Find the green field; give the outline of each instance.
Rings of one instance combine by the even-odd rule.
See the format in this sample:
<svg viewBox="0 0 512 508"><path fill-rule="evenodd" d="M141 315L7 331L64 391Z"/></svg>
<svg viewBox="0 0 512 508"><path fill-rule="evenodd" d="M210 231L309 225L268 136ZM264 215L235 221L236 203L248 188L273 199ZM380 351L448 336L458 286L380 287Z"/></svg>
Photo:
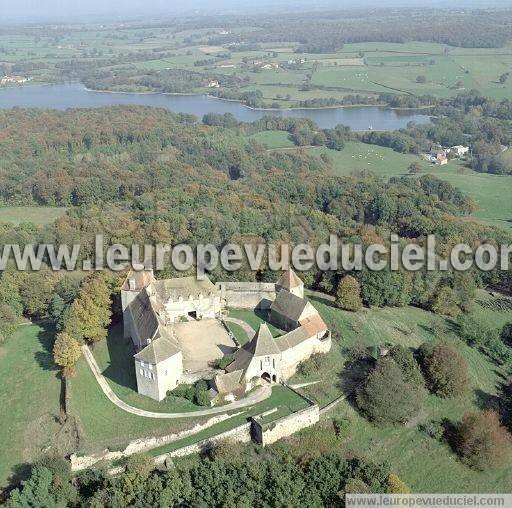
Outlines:
<svg viewBox="0 0 512 508"><path fill-rule="evenodd" d="M298 41L290 41L282 45L266 44L255 50L230 52L228 46L208 46L209 30L197 29L177 31L171 27L153 28L149 34L147 28L123 27L122 33L116 30L62 30L55 39L43 35L39 37L18 33L0 34L0 63L10 64L23 63L35 64L28 75L34 82L58 81L62 76L57 64L72 59L83 65L94 63L106 70L120 69L129 70L128 80L117 88L124 90L143 91L152 88L130 83L130 79L148 71L164 71L168 69L182 69L202 73L206 79L213 74L223 76L243 75L245 81L240 87L241 91L261 90L266 104L278 103L280 107L298 106L298 101L316 98L332 98L341 99L348 93L361 93L368 95L385 92L416 95L431 94L440 97L454 96L464 90L476 89L485 95L496 98L506 98L512 96L512 79L499 84L498 77L512 70L512 43L500 48L454 48L443 44L416 42L398 43L372 42L348 44L335 53L301 53L299 58L304 60L297 68L289 68L287 60L298 58L294 52L298 45ZM279 69L255 69L254 62L278 63ZM426 83L417 83L417 75L426 75ZM206 87L197 87L189 92L208 92ZM142 57L123 61L127 54ZM234 68L220 67L227 60ZM226 55L215 60L217 54Z"/></svg>
<svg viewBox="0 0 512 508"><path fill-rule="evenodd" d="M335 327L339 334L338 342L333 342L333 350L329 355L343 360L343 349L358 340L370 346L388 343L417 347L424 341L443 339L454 342L465 357L469 367L471 381L466 395L455 399L445 400L429 394L424 408L412 424L401 427L375 426L359 415L349 401L343 401L330 414L349 419L348 430L343 439L336 439L330 422L321 422L321 426L303 431L291 445L296 447L296 453L301 454L306 450L315 450L319 453L337 449L343 452L360 454L377 461L387 461L395 472L416 492L509 492L512 481L512 458L501 468L486 472L477 472L463 465L445 443L438 442L417 430L417 423L446 418L454 424L468 411L475 411L488 406L499 392L501 384L506 378L506 371L493 363L475 349L469 347L457 338L451 321L416 308L367 309L356 314L341 311L330 306L328 301L315 298L312 301L330 327ZM343 391L342 387L350 386L347 373L343 374L339 363L335 363L337 369L333 371L333 364L329 360L322 368L321 372L308 378L297 376L291 380L297 382L321 379L321 383L303 389L307 395L324 403ZM499 312L477 305L475 311L480 318L491 326L498 327L512 321L512 312ZM486 292L480 291L477 300L493 300ZM442 330L441 335L435 336L431 329L433 322L437 322L436 332Z"/></svg>
<svg viewBox="0 0 512 508"><path fill-rule="evenodd" d="M253 140L258 143L265 145L268 149L285 148L289 148L295 146L293 142L290 138L290 133L283 131L264 131L256 133L250 136L249 139Z"/></svg>
<svg viewBox="0 0 512 508"><path fill-rule="evenodd" d="M53 341L53 332L42 327L34 325L22 325L8 341L0 347L0 378L2 382L2 388L0 392L0 425L3 434L0 440L0 487L6 486L8 478L19 479L27 472L27 464L37 459L45 451L52 449L64 454L71 452L74 444L72 429L69 425L62 427L58 423L60 408L59 402L61 383L52 361L51 352Z"/></svg>
<svg viewBox="0 0 512 508"><path fill-rule="evenodd" d="M0 223L4 222L16 224L25 223L32 223L38 225L50 224L66 213L66 208L60 207L29 207L23 206L21 207L0 207Z"/></svg>

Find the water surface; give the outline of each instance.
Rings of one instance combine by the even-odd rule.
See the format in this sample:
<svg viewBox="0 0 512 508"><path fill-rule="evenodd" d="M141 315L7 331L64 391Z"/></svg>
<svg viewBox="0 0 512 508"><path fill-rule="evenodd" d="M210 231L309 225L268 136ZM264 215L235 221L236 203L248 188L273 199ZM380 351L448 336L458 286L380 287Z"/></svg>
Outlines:
<svg viewBox="0 0 512 508"><path fill-rule="evenodd" d="M331 128L339 124L347 125L353 130L361 131L371 128L375 130L392 130L405 127L408 122L429 123L429 116L410 111L400 111L379 107L357 107L281 110L264 111L251 109L237 102L221 100L204 95L179 95L94 92L89 91L81 84L74 83L70 84L46 85L30 85L0 89L0 108L9 108L13 107L53 109L63 110L69 108L89 108L123 104L159 107L174 111L196 115L200 120L205 113L232 113L239 121L252 122L266 115L285 117L308 118L316 122L320 128Z"/></svg>

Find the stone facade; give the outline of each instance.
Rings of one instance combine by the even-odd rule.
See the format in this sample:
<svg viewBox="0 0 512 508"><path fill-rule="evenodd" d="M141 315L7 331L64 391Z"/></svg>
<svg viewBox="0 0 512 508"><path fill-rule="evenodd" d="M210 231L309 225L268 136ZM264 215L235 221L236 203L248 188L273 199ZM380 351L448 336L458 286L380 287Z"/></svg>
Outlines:
<svg viewBox="0 0 512 508"><path fill-rule="evenodd" d="M276 294L276 285L272 283L244 282L220 282L216 285L220 290L223 303L226 307L249 309L269 309L271 304L275 300Z"/></svg>
<svg viewBox="0 0 512 508"><path fill-rule="evenodd" d="M159 401L163 400L167 396L167 392L176 388L181 381L183 368L183 362L182 353L178 351L175 355L154 364L135 358L135 368L138 391L141 394Z"/></svg>
<svg viewBox="0 0 512 508"><path fill-rule="evenodd" d="M251 431L254 441L264 446L275 442L280 439L287 437L295 433L304 428L310 427L318 422L320 414L318 405L314 404L307 408L267 423L262 423L263 419L272 412L264 413L251 419L252 427Z"/></svg>
<svg viewBox="0 0 512 508"><path fill-rule="evenodd" d="M322 338L314 336L287 350L283 351L282 356L281 369L282 377L287 380L295 374L300 363L306 358L310 358L313 354L322 353L327 354L330 350L332 345L330 332L326 332L328 333Z"/></svg>

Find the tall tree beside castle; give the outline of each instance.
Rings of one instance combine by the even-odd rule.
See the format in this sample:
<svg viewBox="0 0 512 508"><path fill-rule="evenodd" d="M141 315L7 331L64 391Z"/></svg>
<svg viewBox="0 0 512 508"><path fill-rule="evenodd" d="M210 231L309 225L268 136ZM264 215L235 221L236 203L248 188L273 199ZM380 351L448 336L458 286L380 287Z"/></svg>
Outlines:
<svg viewBox="0 0 512 508"><path fill-rule="evenodd" d="M361 292L359 282L353 277L347 274L340 282L337 289L336 302L337 306L345 310L354 311L359 311L362 307Z"/></svg>
<svg viewBox="0 0 512 508"><path fill-rule="evenodd" d="M72 375L74 372L74 367L81 355L81 350L80 343L75 339L65 332L62 332L57 335L53 350L53 357L56 364L63 368L63 372L64 376Z"/></svg>
<svg viewBox="0 0 512 508"><path fill-rule="evenodd" d="M85 279L82 284L77 298L72 304L63 330L78 341L96 342L105 338L107 334L107 328L110 323L111 317L111 305L110 290L104 277L100 274L95 273Z"/></svg>

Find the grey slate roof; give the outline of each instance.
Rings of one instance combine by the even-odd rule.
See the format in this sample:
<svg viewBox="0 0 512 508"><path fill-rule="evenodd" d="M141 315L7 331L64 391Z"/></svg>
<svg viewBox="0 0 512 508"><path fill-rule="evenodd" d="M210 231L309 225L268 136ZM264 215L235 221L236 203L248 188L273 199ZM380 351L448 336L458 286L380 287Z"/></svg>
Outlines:
<svg viewBox="0 0 512 508"><path fill-rule="evenodd" d="M281 290L274 301L271 306L271 311L274 311L283 316L293 321L298 321L301 315L308 304L308 301L293 294L285 290Z"/></svg>
<svg viewBox="0 0 512 508"><path fill-rule="evenodd" d="M150 300L150 297L146 289L143 289L129 305L129 310L132 315L134 324L142 341L153 338L158 330L159 324L158 318Z"/></svg>
<svg viewBox="0 0 512 508"><path fill-rule="evenodd" d="M263 356L267 355L280 354L280 350L267 325L262 323L252 340L247 343L235 352L233 361L226 369L227 372L233 372L237 370L245 370L248 366L253 357Z"/></svg>
<svg viewBox="0 0 512 508"><path fill-rule="evenodd" d="M156 364L165 360L173 356L179 352L179 350L176 346L175 343L165 336L161 336L158 338L153 340L142 350L134 356L135 359L152 364Z"/></svg>

